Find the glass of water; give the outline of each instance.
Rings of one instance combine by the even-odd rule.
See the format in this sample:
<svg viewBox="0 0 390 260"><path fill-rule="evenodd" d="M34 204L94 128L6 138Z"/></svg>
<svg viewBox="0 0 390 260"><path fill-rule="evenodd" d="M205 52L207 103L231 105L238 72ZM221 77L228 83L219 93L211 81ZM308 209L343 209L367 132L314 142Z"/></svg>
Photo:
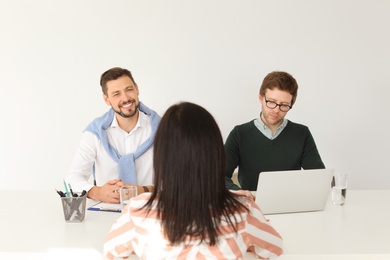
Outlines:
<svg viewBox="0 0 390 260"><path fill-rule="evenodd" d="M120 194L120 201L122 209L127 205L129 201L132 197L136 197L137 195L137 187L135 186L124 186L119 189Z"/></svg>
<svg viewBox="0 0 390 260"><path fill-rule="evenodd" d="M347 175L345 174L335 174L334 177L334 183L332 189L332 201L333 205L337 205L342 206L344 205L346 200L347 184Z"/></svg>

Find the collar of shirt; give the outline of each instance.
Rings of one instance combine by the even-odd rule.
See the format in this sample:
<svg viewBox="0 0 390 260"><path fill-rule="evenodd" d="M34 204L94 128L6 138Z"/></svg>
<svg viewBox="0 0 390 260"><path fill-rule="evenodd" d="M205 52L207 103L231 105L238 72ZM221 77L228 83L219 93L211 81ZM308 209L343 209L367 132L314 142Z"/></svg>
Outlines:
<svg viewBox="0 0 390 260"><path fill-rule="evenodd" d="M142 112L138 110L139 111L139 115L138 120L134 128L132 129L130 133L127 133L130 135L139 128L143 126L144 126L144 124L148 122L148 120L147 115ZM117 120L115 115L112 122L110 126L110 128L120 128Z"/></svg>
<svg viewBox="0 0 390 260"><path fill-rule="evenodd" d="M131 153L133 153L150 137L152 132L151 127L149 116L144 113L140 111L138 120L135 127L128 133L119 127L117 120L113 118L112 124L106 129L109 142L116 150L121 156Z"/></svg>
<svg viewBox="0 0 390 260"><path fill-rule="evenodd" d="M289 121L285 118L284 118L282 123L277 129L274 135L271 130L267 127L261 119L261 112L260 114L254 121L255 126L258 128L261 133L271 140L275 139L283 130L286 126L288 122Z"/></svg>

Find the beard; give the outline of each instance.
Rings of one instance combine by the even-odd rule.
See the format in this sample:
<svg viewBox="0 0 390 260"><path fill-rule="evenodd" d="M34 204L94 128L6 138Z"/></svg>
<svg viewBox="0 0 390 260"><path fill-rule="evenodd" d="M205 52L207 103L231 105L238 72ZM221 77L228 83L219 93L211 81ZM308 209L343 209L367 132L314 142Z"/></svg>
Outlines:
<svg viewBox="0 0 390 260"><path fill-rule="evenodd" d="M279 117L275 118L271 117L269 113L266 113L262 112L261 119L268 127L271 126L279 126L283 121L284 117Z"/></svg>
<svg viewBox="0 0 390 260"><path fill-rule="evenodd" d="M138 109L139 105L140 104L137 104L134 109L135 110L131 111L126 112L128 111L125 112L121 110L121 108L120 106L119 108L120 110L115 110L112 106L112 108L116 113L124 118L129 118L135 115ZM135 104L136 104L136 101L134 100L130 102L132 102ZM130 103L128 102L124 104L124 105L128 103Z"/></svg>

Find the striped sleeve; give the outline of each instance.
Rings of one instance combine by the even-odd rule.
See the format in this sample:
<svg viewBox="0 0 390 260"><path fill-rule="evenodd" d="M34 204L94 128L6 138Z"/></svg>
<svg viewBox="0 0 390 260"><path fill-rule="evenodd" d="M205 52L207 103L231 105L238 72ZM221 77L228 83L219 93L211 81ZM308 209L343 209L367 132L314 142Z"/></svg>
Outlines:
<svg viewBox="0 0 390 260"><path fill-rule="evenodd" d="M249 246L256 255L262 259L275 259L283 253L283 240L280 234L270 225L269 221L265 218L260 209L258 205L252 199L248 199L248 206L250 211L247 217L247 238L249 242L248 246Z"/></svg>
<svg viewBox="0 0 390 260"><path fill-rule="evenodd" d="M137 230L137 227L133 221L132 213L137 211L139 205L143 205L146 201L144 196L140 196L131 199L127 207L126 206L117 221L112 225L111 229L105 239L103 250L104 254L108 259L112 259L116 257L126 257L131 255L134 251L134 247L137 243L137 238L136 234Z"/></svg>
<svg viewBox="0 0 390 260"><path fill-rule="evenodd" d="M134 236L134 225L130 217L129 213L129 209L126 207L121 215L113 225L110 231L106 237L103 250L105 255L108 259L112 259L119 256L126 257L124 256L129 256L132 252L131 242Z"/></svg>

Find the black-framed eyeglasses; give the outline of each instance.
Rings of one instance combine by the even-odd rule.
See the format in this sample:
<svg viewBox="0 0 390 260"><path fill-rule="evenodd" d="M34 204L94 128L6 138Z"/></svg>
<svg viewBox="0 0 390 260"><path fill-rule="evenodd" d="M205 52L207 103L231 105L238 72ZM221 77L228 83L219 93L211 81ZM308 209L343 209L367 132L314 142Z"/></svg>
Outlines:
<svg viewBox="0 0 390 260"><path fill-rule="evenodd" d="M279 107L279 109L283 112L288 112L291 108L292 110L292 106L284 104L279 104L273 101L270 101L266 99L266 96L264 96L265 98L266 106L271 109L273 109L277 107L278 105Z"/></svg>

